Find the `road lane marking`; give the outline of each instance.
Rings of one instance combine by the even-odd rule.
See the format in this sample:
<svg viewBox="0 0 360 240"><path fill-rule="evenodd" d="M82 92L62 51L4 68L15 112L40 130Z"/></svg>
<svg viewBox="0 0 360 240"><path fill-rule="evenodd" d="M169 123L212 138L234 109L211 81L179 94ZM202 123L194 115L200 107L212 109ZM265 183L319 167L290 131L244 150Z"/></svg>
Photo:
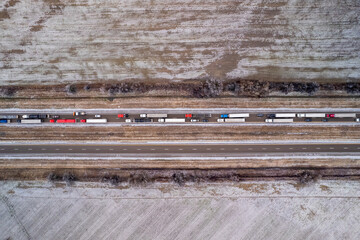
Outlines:
<svg viewBox="0 0 360 240"><path fill-rule="evenodd" d="M212 149L210 148L206 148L207 151L210 151Z"/></svg>
<svg viewBox="0 0 360 240"><path fill-rule="evenodd" d="M163 150L167 151L170 150L166 148Z"/></svg>
<svg viewBox="0 0 360 240"><path fill-rule="evenodd" d="M334 149L334 147L330 147L330 149Z"/></svg>
<svg viewBox="0 0 360 240"><path fill-rule="evenodd" d="M16 148L12 149L16 151L18 150L20 150Z"/></svg>
<svg viewBox="0 0 360 240"><path fill-rule="evenodd" d="M2 151L6 150L2 148L3 149L0 149Z"/></svg>
<svg viewBox="0 0 360 240"><path fill-rule="evenodd" d="M141 149L137 149L137 151L141 151Z"/></svg>
<svg viewBox="0 0 360 240"><path fill-rule="evenodd" d="M291 148L288 149L293 150L292 146Z"/></svg>
<svg viewBox="0 0 360 240"><path fill-rule="evenodd" d="M318 147L315 149L319 149L318 150L322 148Z"/></svg>
<svg viewBox="0 0 360 240"><path fill-rule="evenodd" d="M301 149L306 150L308 148L303 148Z"/></svg>
<svg viewBox="0 0 360 240"><path fill-rule="evenodd" d="M344 147L344 149L348 149L348 147Z"/></svg>
<svg viewBox="0 0 360 240"><path fill-rule="evenodd" d="M96 151L99 151L101 149L96 149Z"/></svg>
<svg viewBox="0 0 360 240"><path fill-rule="evenodd" d="M155 151L155 149L151 149L151 151Z"/></svg>
<svg viewBox="0 0 360 240"><path fill-rule="evenodd" d="M240 149L238 148L233 149L236 151L237 151Z"/></svg>
<svg viewBox="0 0 360 240"><path fill-rule="evenodd" d="M280 148L276 148L276 150L280 150Z"/></svg>
<svg viewBox="0 0 360 240"><path fill-rule="evenodd" d="M198 149L194 148L192 150L196 151Z"/></svg>
<svg viewBox="0 0 360 240"><path fill-rule="evenodd" d="M87 149L82 149L84 151Z"/></svg>
<svg viewBox="0 0 360 240"><path fill-rule="evenodd" d="M30 151L33 149L29 148L27 149Z"/></svg>
<svg viewBox="0 0 360 240"><path fill-rule="evenodd" d="M262 150L266 150L268 148L262 148Z"/></svg>
<svg viewBox="0 0 360 240"><path fill-rule="evenodd" d="M220 148L220 150L226 150L224 148Z"/></svg>
<svg viewBox="0 0 360 240"><path fill-rule="evenodd" d="M124 151L128 150L125 148L126 149L121 149Z"/></svg>
<svg viewBox="0 0 360 240"><path fill-rule="evenodd" d="M57 148L54 150L58 151L61 150Z"/></svg>
<svg viewBox="0 0 360 240"><path fill-rule="evenodd" d="M253 148L248 148L248 150L253 150Z"/></svg>
<svg viewBox="0 0 360 240"><path fill-rule="evenodd" d="M72 151L74 149L69 148L68 150Z"/></svg>
<svg viewBox="0 0 360 240"><path fill-rule="evenodd" d="M43 151L44 151L47 149L45 148L40 149Z"/></svg>
<svg viewBox="0 0 360 240"><path fill-rule="evenodd" d="M181 149L177 149L181 151L184 149L180 148Z"/></svg>
<svg viewBox="0 0 360 240"><path fill-rule="evenodd" d="M108 149L111 151L113 151L113 149Z"/></svg>

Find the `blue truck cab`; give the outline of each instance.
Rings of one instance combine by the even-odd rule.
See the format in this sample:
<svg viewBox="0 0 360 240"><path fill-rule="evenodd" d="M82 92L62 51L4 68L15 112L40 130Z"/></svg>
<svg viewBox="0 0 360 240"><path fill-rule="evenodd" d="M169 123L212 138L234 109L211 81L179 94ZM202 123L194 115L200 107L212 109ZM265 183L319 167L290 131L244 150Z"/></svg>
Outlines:
<svg viewBox="0 0 360 240"><path fill-rule="evenodd" d="M230 116L227 114L221 114L221 118L228 118Z"/></svg>
<svg viewBox="0 0 360 240"><path fill-rule="evenodd" d="M9 123L10 121L6 119L0 119L0 123Z"/></svg>

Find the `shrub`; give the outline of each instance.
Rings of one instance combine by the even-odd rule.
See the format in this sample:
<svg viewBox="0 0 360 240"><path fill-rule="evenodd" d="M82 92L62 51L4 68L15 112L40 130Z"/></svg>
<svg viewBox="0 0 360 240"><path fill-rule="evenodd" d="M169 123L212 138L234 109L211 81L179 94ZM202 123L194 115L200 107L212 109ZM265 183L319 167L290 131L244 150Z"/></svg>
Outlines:
<svg viewBox="0 0 360 240"><path fill-rule="evenodd" d="M63 181L65 181L67 186L71 186L76 180L76 179L75 175L69 172L67 172L63 174Z"/></svg>

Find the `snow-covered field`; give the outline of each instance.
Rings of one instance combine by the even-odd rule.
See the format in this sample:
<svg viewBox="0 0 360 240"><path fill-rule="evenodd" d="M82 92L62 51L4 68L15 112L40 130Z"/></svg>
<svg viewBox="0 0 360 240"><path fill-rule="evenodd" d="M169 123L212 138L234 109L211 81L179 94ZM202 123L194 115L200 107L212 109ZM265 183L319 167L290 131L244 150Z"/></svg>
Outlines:
<svg viewBox="0 0 360 240"><path fill-rule="evenodd" d="M190 185L181 188L171 184L158 184L146 187L121 188L99 183L77 183L72 188L59 184L55 187L45 182L0 182L0 239L159 239L274 239L278 240L285 239L360 239L359 223L360 209L360 181L326 181L322 180L302 187L297 182L245 182L224 184Z"/></svg>
<svg viewBox="0 0 360 240"><path fill-rule="evenodd" d="M342 1L338 0L319 1L315 0L226 0L222 1L212 0L160 0L148 1L126 0L40 0L5 0L0 2L0 80L2 84L45 83L86 82L130 79L153 80L181 80L211 77L222 79L227 78L243 78L265 80L285 80L358 81L360 77L359 53L360 47L359 0Z"/></svg>

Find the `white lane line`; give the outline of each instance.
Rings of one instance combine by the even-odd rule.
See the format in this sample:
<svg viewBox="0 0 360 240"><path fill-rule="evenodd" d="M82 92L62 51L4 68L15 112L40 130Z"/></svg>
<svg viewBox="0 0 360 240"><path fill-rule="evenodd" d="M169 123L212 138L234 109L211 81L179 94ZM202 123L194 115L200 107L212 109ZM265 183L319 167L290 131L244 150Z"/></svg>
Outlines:
<svg viewBox="0 0 360 240"><path fill-rule="evenodd" d="M87 149L82 149L84 151Z"/></svg>
<svg viewBox="0 0 360 240"><path fill-rule="evenodd" d="M322 148L318 147L316 147L317 150L318 148L318 150Z"/></svg>
<svg viewBox="0 0 360 240"><path fill-rule="evenodd" d="M194 148L192 150L196 151L198 149Z"/></svg>
<svg viewBox="0 0 360 240"><path fill-rule="evenodd" d="M226 150L224 148L220 148L220 150Z"/></svg>
<svg viewBox="0 0 360 240"><path fill-rule="evenodd" d="M288 149L293 150L292 146L291 148Z"/></svg>
<svg viewBox="0 0 360 240"><path fill-rule="evenodd" d="M348 149L348 147L344 147L344 149Z"/></svg>
<svg viewBox="0 0 360 240"><path fill-rule="evenodd" d="M40 149L43 151L44 151L47 149L45 148Z"/></svg>
<svg viewBox="0 0 360 240"><path fill-rule="evenodd" d="M155 151L155 149L151 149L151 151Z"/></svg>
<svg viewBox="0 0 360 240"><path fill-rule="evenodd" d="M29 151L33 150L31 149L33 148L28 148Z"/></svg>
<svg viewBox="0 0 360 240"><path fill-rule="evenodd" d="M233 149L236 151L237 151L240 149L238 148Z"/></svg>
<svg viewBox="0 0 360 240"><path fill-rule="evenodd" d="M141 151L141 149L137 149L137 151Z"/></svg>
<svg viewBox="0 0 360 240"><path fill-rule="evenodd" d="M70 148L67 150L71 151L74 150Z"/></svg>
<svg viewBox="0 0 360 240"><path fill-rule="evenodd" d="M96 151L99 151L101 149L96 149Z"/></svg>
<svg viewBox="0 0 360 240"><path fill-rule="evenodd" d="M262 150L266 150L268 148L262 148Z"/></svg>
<svg viewBox="0 0 360 240"><path fill-rule="evenodd" d="M167 151L170 150L166 148L163 150Z"/></svg>
<svg viewBox="0 0 360 240"><path fill-rule="evenodd" d="M180 148L181 149L177 149L181 151L184 149Z"/></svg>
<svg viewBox="0 0 360 240"><path fill-rule="evenodd" d="M16 151L18 150L20 150L16 148L12 149Z"/></svg>
<svg viewBox="0 0 360 240"><path fill-rule="evenodd" d="M125 148L126 149L121 149L124 151L128 150Z"/></svg>
<svg viewBox="0 0 360 240"><path fill-rule="evenodd" d="M210 151L212 149L210 148L206 148L207 151Z"/></svg>
<svg viewBox="0 0 360 240"><path fill-rule="evenodd" d="M276 150L280 150L280 148L276 148Z"/></svg>
<svg viewBox="0 0 360 240"><path fill-rule="evenodd" d="M330 147L330 149L334 149L334 147Z"/></svg>
<svg viewBox="0 0 360 240"><path fill-rule="evenodd" d="M308 148L303 148L301 149L306 150Z"/></svg>
<svg viewBox="0 0 360 240"><path fill-rule="evenodd" d="M253 148L248 148L248 150L253 150Z"/></svg>
<svg viewBox="0 0 360 240"><path fill-rule="evenodd" d="M3 151L6 149L1 148L0 150Z"/></svg>
<svg viewBox="0 0 360 240"><path fill-rule="evenodd" d="M61 150L57 148L54 150L58 151Z"/></svg>
<svg viewBox="0 0 360 240"><path fill-rule="evenodd" d="M108 150L113 151L115 149L110 149Z"/></svg>

